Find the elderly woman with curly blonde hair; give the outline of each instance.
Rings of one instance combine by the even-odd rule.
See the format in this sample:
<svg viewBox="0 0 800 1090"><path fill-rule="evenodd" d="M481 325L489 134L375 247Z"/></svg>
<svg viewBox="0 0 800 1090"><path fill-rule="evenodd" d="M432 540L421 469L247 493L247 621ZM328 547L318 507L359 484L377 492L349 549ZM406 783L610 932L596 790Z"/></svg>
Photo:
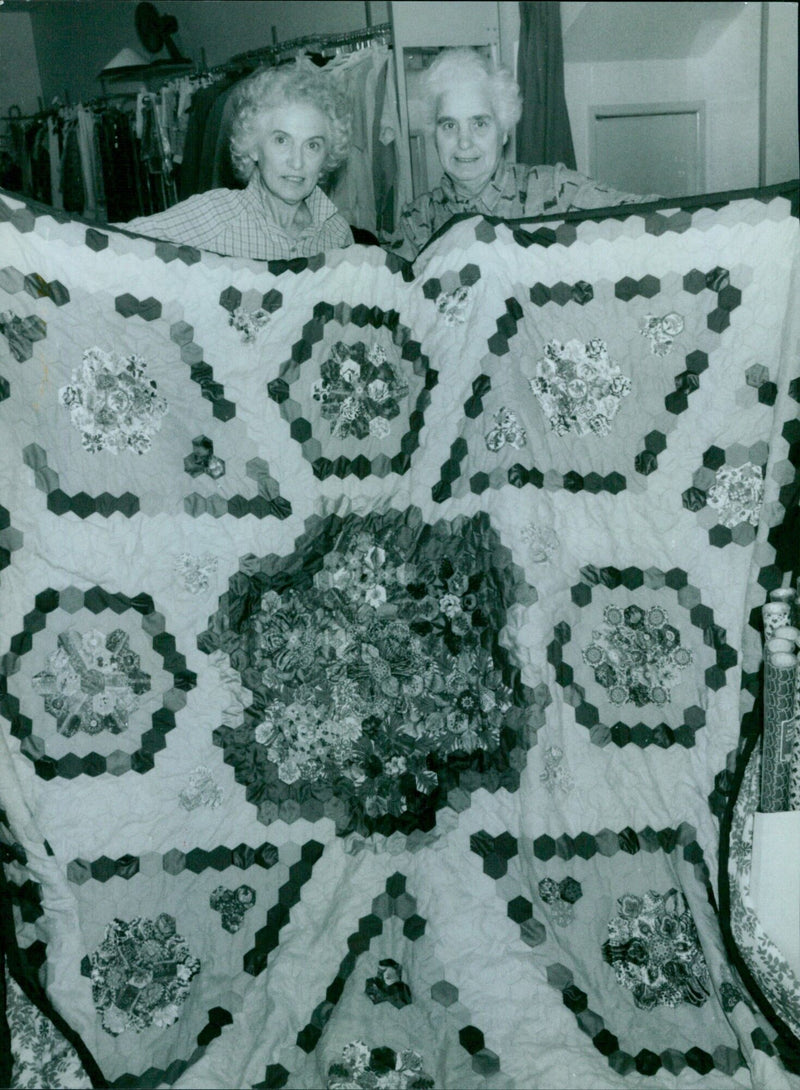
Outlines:
<svg viewBox="0 0 800 1090"><path fill-rule="evenodd" d="M432 235L452 217L460 213L476 213L505 220L658 199L620 193L560 164L537 167L505 161L503 153L511 132L521 116L522 100L518 86L509 71L498 67L471 48L444 49L426 71L422 86L426 127L432 133L444 174L440 185L406 205L401 212L398 234L389 242L389 248L412 260Z"/></svg>
<svg viewBox="0 0 800 1090"><path fill-rule="evenodd" d="M232 162L239 177L248 184L244 189L214 189L191 197L163 212L131 221L123 226L144 235L229 256L271 260L305 257L353 244L352 230L318 185L319 179L347 158L350 136L350 119L329 78L308 61L298 60L295 64L258 71L237 85L230 145Z"/></svg>

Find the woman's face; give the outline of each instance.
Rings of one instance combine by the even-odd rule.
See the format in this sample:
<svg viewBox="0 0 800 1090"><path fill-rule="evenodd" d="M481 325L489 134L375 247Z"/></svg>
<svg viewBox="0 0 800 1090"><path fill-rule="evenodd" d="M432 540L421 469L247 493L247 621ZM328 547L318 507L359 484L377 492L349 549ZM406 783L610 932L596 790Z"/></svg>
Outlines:
<svg viewBox="0 0 800 1090"><path fill-rule="evenodd" d="M254 158L265 186L277 198L290 205L298 204L311 194L316 185L326 158L329 143L327 118L315 105L305 102L294 102L278 105L264 112L257 124Z"/></svg>
<svg viewBox="0 0 800 1090"><path fill-rule="evenodd" d="M501 129L494 111L486 82L461 81L455 84L437 99L435 138L437 150L443 167L458 189L472 195L477 194L492 176L500 160L506 136Z"/></svg>

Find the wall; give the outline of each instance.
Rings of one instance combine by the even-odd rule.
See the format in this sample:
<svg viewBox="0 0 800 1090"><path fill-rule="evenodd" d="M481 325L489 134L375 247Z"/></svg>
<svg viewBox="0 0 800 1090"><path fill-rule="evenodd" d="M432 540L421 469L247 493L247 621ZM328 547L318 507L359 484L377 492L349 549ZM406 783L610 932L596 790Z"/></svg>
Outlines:
<svg viewBox="0 0 800 1090"><path fill-rule="evenodd" d="M765 185L798 178L800 174L800 143L798 135L798 8L795 2L772 2L767 5L767 54L765 120Z"/></svg>
<svg viewBox="0 0 800 1090"><path fill-rule="evenodd" d="M707 109L705 187L708 192L758 185L760 17L760 3L738 5L735 17L724 24L702 54L666 59L591 61L565 59L565 86L578 169L591 174L589 107L705 99ZM562 16L566 30L582 5L568 4ZM627 3L628 18L636 19L636 9L648 8L649 4Z"/></svg>
<svg viewBox="0 0 800 1090"><path fill-rule="evenodd" d="M39 98L42 94L30 15L24 12L7 12L0 9L0 115L6 114L10 106L17 105L23 114L34 113L39 107Z"/></svg>
<svg viewBox="0 0 800 1090"><path fill-rule="evenodd" d="M158 11L175 15L180 27L174 41L184 55L199 65L203 48L208 66L221 63L237 53L271 44L273 26L279 41L316 33L331 33L360 29L367 25L364 0L338 0L334 4L307 0L157 0ZM101 88L96 76L121 48L129 46L150 60L139 41L134 27L135 0L80 0L36 0L30 11L45 101L68 95L73 102L99 95ZM373 24L388 21L387 0L372 0L371 11ZM163 51L155 56L162 59L168 55Z"/></svg>

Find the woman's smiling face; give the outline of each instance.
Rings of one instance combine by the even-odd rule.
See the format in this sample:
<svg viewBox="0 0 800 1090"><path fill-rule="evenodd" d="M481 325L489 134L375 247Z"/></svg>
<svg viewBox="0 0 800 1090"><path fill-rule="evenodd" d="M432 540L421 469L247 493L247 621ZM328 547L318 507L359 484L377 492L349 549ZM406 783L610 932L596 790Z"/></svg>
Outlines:
<svg viewBox="0 0 800 1090"><path fill-rule="evenodd" d="M309 196L316 186L326 158L329 143L327 118L314 104L300 101L278 105L266 111L260 119L254 157L263 182L273 195L287 204L296 205Z"/></svg>
<svg viewBox="0 0 800 1090"><path fill-rule="evenodd" d="M437 149L443 168L453 181L457 190L467 195L477 195L492 176L501 158L506 135L501 129L494 110L486 81L477 83L464 81L456 84L437 99L435 137Z"/></svg>

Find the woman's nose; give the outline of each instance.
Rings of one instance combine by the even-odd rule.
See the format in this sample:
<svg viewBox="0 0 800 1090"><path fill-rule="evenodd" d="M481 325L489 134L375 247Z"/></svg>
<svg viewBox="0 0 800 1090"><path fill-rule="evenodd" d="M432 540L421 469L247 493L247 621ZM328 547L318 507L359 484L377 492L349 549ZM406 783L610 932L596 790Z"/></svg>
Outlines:
<svg viewBox="0 0 800 1090"><path fill-rule="evenodd" d="M471 144L472 138L471 132L467 126L463 126L459 128L458 141L458 146L461 148L466 148Z"/></svg>
<svg viewBox="0 0 800 1090"><path fill-rule="evenodd" d="M303 151L302 146L295 144L290 148L289 161L289 166L300 168L303 164Z"/></svg>

